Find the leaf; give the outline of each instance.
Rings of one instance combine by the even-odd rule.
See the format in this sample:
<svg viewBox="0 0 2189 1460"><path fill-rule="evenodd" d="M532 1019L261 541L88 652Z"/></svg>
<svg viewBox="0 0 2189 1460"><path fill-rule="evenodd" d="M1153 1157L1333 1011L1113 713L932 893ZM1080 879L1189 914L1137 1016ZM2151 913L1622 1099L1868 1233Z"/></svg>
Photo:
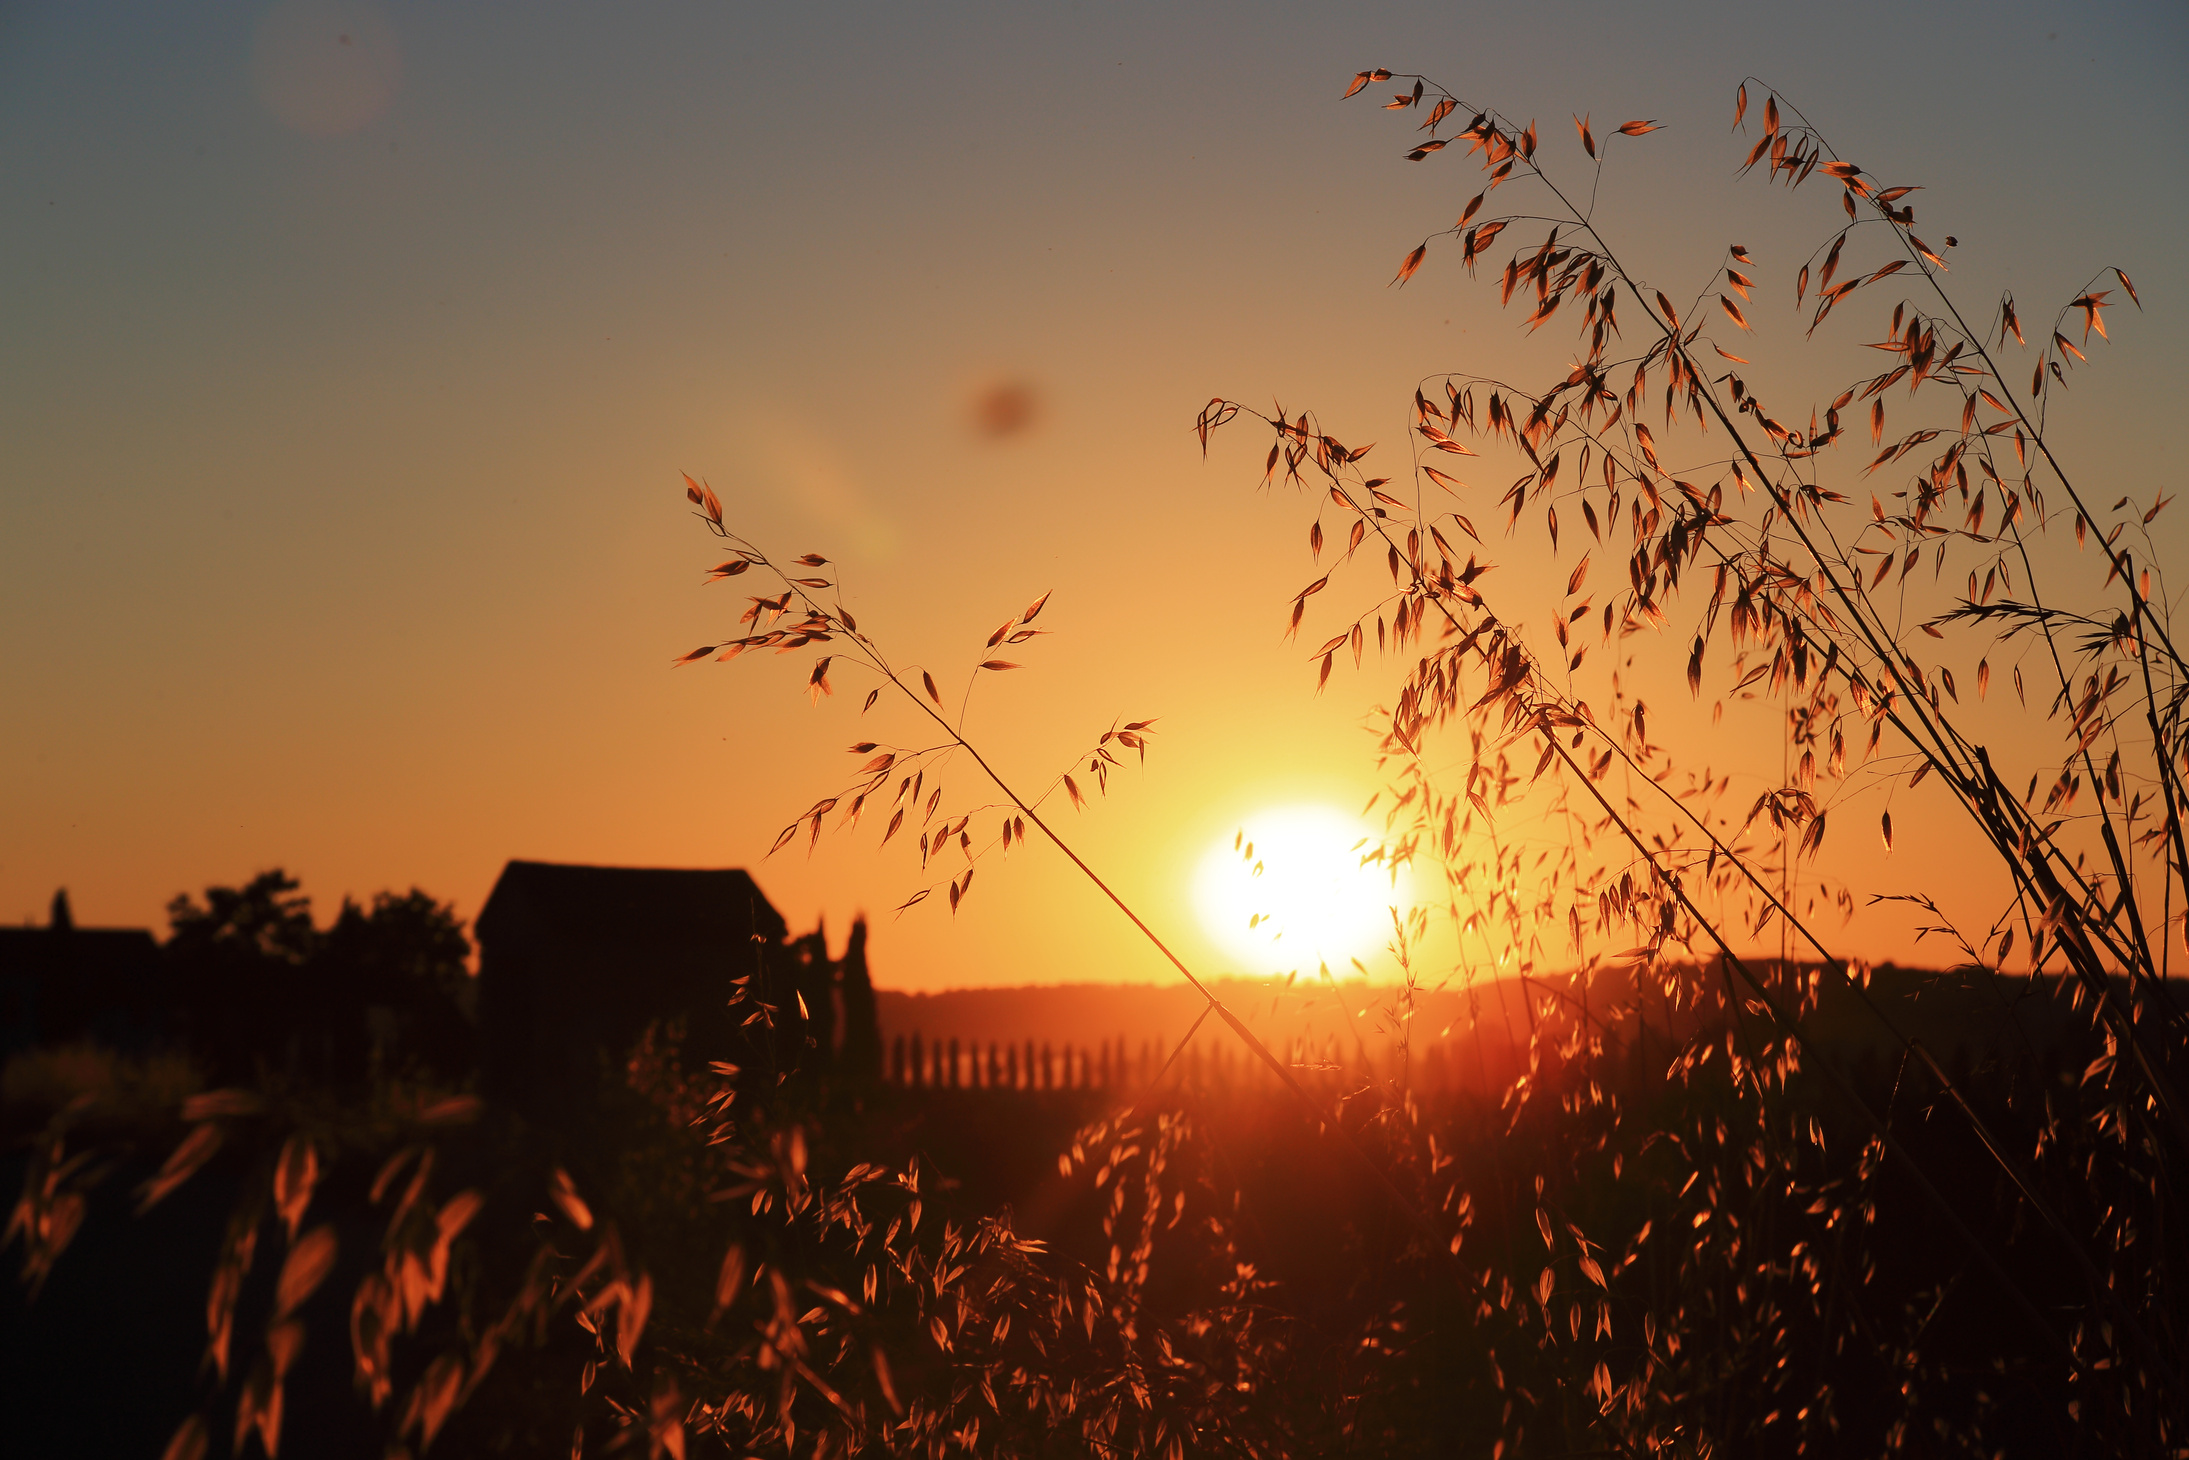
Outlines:
<svg viewBox="0 0 2189 1460"><path fill-rule="evenodd" d="M294 1312L319 1286L333 1266L338 1251L335 1231L330 1224L323 1223L309 1232L291 1247L277 1281L274 1321L278 1323Z"/></svg>
<svg viewBox="0 0 2189 1460"><path fill-rule="evenodd" d="M719 501L710 488L690 477L688 473L683 473L688 500L701 507L706 516L718 526L721 522L722 513Z"/></svg>
<svg viewBox="0 0 2189 1460"><path fill-rule="evenodd" d="M746 1279L748 1267L747 1257L742 1244L732 1241L719 1270L715 1295L715 1310L717 1314L731 1306L742 1292Z"/></svg>
<svg viewBox="0 0 2189 1460"><path fill-rule="evenodd" d="M483 1104L477 1096L454 1096L436 1102L420 1111L416 1118L420 1125L430 1126L464 1124L476 1119Z"/></svg>
<svg viewBox="0 0 2189 1460"><path fill-rule="evenodd" d="M437 1239L443 1243L451 1241L467 1226L484 1204L485 1198L476 1189L467 1189L450 1198L435 1217Z"/></svg>
<svg viewBox="0 0 2189 1460"><path fill-rule="evenodd" d="M1825 832L1827 818L1825 814L1819 813L1809 824L1799 844L1799 853L1805 855L1814 853L1821 845Z"/></svg>
<svg viewBox="0 0 2189 1460"><path fill-rule="evenodd" d="M308 1138L299 1134L288 1137L276 1163L273 1184L273 1194L277 1213L285 1223L290 1240L294 1241L303 1215L308 1206L319 1175L319 1165L316 1150Z"/></svg>
<svg viewBox="0 0 2189 1460"><path fill-rule="evenodd" d="M200 1416L192 1414L179 1426L161 1456L161 1460L201 1460L207 1451L208 1441L203 1420Z"/></svg>
<svg viewBox="0 0 2189 1460"><path fill-rule="evenodd" d="M650 1275L641 1274L624 1299L617 1317L616 1334L618 1356L626 1369L631 1368L633 1357L649 1316L653 1300L653 1286Z"/></svg>
<svg viewBox="0 0 2189 1460"><path fill-rule="evenodd" d="M464 1368L461 1356L446 1352L432 1363L418 1382L412 1403L419 1407L421 1448L429 1446L454 1408L461 1392Z"/></svg>
<svg viewBox="0 0 2189 1460"><path fill-rule="evenodd" d="M548 1193L555 1204L580 1231L589 1231L595 1220L589 1208L579 1195L572 1179L561 1166L554 1168Z"/></svg>
<svg viewBox="0 0 2189 1460"><path fill-rule="evenodd" d="M241 1089L227 1088L200 1093L187 1098L182 1105L181 1116L185 1122L195 1122L217 1117L235 1117L256 1115L264 1111L265 1101L256 1092Z"/></svg>
<svg viewBox="0 0 2189 1460"><path fill-rule="evenodd" d="M212 1157L222 1142L224 1133L219 1125L206 1120L198 1124L167 1158L158 1174L141 1188L138 1209L140 1215L188 1180Z"/></svg>

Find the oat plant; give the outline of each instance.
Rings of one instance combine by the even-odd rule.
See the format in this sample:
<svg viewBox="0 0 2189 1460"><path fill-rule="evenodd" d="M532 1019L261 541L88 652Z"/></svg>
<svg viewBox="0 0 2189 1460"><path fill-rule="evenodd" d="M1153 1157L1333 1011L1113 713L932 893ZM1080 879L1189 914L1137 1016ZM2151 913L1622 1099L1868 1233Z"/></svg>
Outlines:
<svg viewBox="0 0 2189 1460"><path fill-rule="evenodd" d="M1770 260L1739 244L1674 280L1637 277L1623 253L1639 225L1599 215L1596 185L1612 151L1662 145L1646 118L1598 133L1579 115L1561 167L1538 132L1423 78L1361 71L1346 94L1397 81L1387 108L1412 122L1408 160L1479 165L1452 226L1406 251L1393 284L1483 271L1531 334L1570 321L1580 335L1569 365L1524 381L1478 366L1423 380L1410 401L1411 453L1346 444L1316 415L1213 399L1195 423L1201 437L1252 418L1270 433L1264 473L1319 504L1307 542L1329 565L1292 600L1290 630L1354 593L1312 655L1320 685L1372 647L1397 667L1377 754L1391 784L1387 854L1440 874L1434 912L1454 982L1517 977L1535 1015L1528 1070L1503 1092L1516 1131L1531 1100L1597 1110L1600 1175L1637 1193L1614 1231L1559 1224L1537 1177L1537 1317L1562 1329L1561 1264L1604 1304L1532 1390L1498 1371L1508 1439L1575 1430L1575 1406L1611 1424L1623 1452L1833 1448L1852 1397L1833 1381L1850 1344L1889 1352L1899 1400L1875 1441L1991 1450L2003 1392L2041 1393L2051 1422L2121 1453L2177 1453L2189 1440L2181 1317L2184 1022L2169 949L2189 936L2183 722L2189 668L2171 637L2164 559L2150 532L2168 497L2107 499L2047 435L2047 416L2119 303L2141 307L2127 273L2108 268L2032 330L2006 295L1973 319L1949 288L1947 236L1917 232L1914 192L1839 156L1816 127L1761 82L1743 82L1732 107L1743 172L1832 206L1810 255ZM1897 883L1963 982L1991 991L2015 1028L2037 1003L2071 1011L2088 1038L2068 1073L2030 1038L2004 1046L2004 1091L1967 1089L1841 941L1857 897L1814 866L1828 829L1893 847L1892 797L1932 780L2002 893L1983 925L1957 927L1920 867ZM1928 1311L1865 1313L1860 1292L1893 1235L1875 1211L1881 1179L1906 1189L1892 1220L1952 1235L1922 1287ZM1653 736L1649 704L1683 675L1690 696L1755 724L1772 765L1717 763ZM1812 1029L1821 1000L1858 1006L1900 1062L1883 1107ZM1892 1118L1905 1083L1984 1154L1974 1188ZM1870 356L1836 396L1808 398L1799 382L1844 347L1824 323L1867 306ZM1715 1055L1729 1105L1648 1135L1653 1082L1691 1088ZM1560 565L1547 593L1493 574L1492 541L1527 533ZM1946 1306L1977 1304L1988 1326L1974 1353L1941 1340ZM1825 1149L1831 1121L1850 1122L1861 1156ZM1489 1173L1444 1174L1446 1211ZM1642 1284L1639 1272L1664 1261L1687 1280ZM1641 1083L1612 1074L1646 1055ZM1762 307L1791 297L1797 321Z"/></svg>

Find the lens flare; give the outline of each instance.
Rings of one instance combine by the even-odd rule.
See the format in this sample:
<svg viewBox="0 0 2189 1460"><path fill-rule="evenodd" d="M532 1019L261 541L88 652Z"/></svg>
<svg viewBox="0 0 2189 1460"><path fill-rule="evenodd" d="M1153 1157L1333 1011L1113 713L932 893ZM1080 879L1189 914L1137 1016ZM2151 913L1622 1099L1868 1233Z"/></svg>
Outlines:
<svg viewBox="0 0 2189 1460"><path fill-rule="evenodd" d="M262 16L256 31L252 64L253 81L261 100L282 124L307 136L325 139L354 134L381 116L393 101L401 81L401 55L395 34L382 8L365 0L284 0Z"/></svg>

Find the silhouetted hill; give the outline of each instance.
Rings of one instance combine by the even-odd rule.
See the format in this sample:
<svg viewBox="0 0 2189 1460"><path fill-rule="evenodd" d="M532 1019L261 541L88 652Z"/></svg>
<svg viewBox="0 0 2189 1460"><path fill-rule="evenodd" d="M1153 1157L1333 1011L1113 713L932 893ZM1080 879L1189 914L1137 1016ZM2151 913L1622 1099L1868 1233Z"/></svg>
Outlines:
<svg viewBox="0 0 2189 1460"><path fill-rule="evenodd" d="M877 990L878 1016L885 1043L919 1034L928 1044L956 1038L968 1046L1042 1044L1083 1049L1119 1040L1136 1054L1144 1043L1168 1051L1192 1026L1204 1007L1200 995L1182 981L1171 984L1077 984L959 989L933 993ZM1873 971L1866 998L1903 1033L1922 1040L1942 1056L1975 1057L2004 1046L2049 1047L2075 1022L2064 1004L2068 992L2053 978L1973 977L1974 971L1902 969L1887 964ZM1356 980L1344 982L1229 979L1211 982L1210 989L1273 1049L1298 1057L1327 1051L1351 1066L1362 1049L1380 1062L1397 1041L1396 988ZM1411 1023L1416 1054L1438 1050L1472 1064L1478 1048L1492 1061L1525 1043L1529 1017L1522 980L1483 980L1471 991L1454 987L1418 995ZM1836 978L1825 978L1817 1008L1804 1022L1806 1030L1851 1058L1897 1050L1897 1043L1859 997ZM1618 1024L1633 1005L1633 980L1622 970L1602 970L1590 982L1586 993L1601 1017ZM1663 1029L1666 1015L1654 993L1644 993L1644 1007L1652 1029ZM1218 1047L1233 1043L1212 1025L1199 1036Z"/></svg>

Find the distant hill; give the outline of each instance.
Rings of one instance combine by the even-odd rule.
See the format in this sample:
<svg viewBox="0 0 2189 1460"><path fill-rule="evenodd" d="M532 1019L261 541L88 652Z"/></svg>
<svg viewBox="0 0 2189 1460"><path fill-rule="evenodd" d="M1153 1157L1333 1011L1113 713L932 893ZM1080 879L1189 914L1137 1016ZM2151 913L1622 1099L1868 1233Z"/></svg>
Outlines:
<svg viewBox="0 0 2189 1460"><path fill-rule="evenodd" d="M1136 1049L1142 1042L1158 1042L1166 1049L1184 1036L1204 1007L1200 995L1182 981L1175 984L1073 984L952 990L932 994L877 990L878 1013L885 1041L920 1032L927 1040L955 1038L980 1044L1037 1042L1078 1047L1121 1038ZM1373 1044L1388 1037L1372 1008L1388 1004L1391 990L1357 983L1335 993L1330 985L1298 983L1287 990L1280 981L1222 980L1209 985L1219 998L1264 1039L1310 1034L1324 1038L1344 1034L1349 1018ZM1463 997L1449 992L1428 1001L1435 1011L1416 1018L1441 1024L1464 1013Z"/></svg>
<svg viewBox="0 0 2189 1460"><path fill-rule="evenodd" d="M928 1043L956 1038L969 1045L1042 1043L1085 1049L1119 1040L1136 1053L1144 1042L1166 1050L1184 1036L1202 1010L1201 997L1181 981L1174 984L1073 984L952 990L936 993L877 990L879 1020L885 1043L917 1033ZM2052 978L1980 977L1973 971L1911 970L1885 965L1873 973L1868 998L1906 1034L1922 1039L1941 1054L1979 1052L2005 1044L2049 1046L2082 1021L2067 1014L2062 987ZM1308 1058L1327 1050L1349 1065L1363 1047L1379 1061L1395 1042L1394 988L1353 979L1340 985L1302 978L1288 985L1282 980L1224 980L1210 984L1216 995L1272 1048ZM1492 1058L1525 1042L1529 1013L1519 980L1502 979L1420 995L1413 1021L1416 1052L1438 1045L1471 1063L1479 1046ZM1838 980L1826 978L1820 1005L1805 1023L1810 1033L1853 1055L1898 1049L1877 1019ZM1603 1014L1632 1003L1631 983L1624 973L1606 970L1592 981L1587 995ZM1653 991L1643 998L1651 1028L1663 1029L1662 1002ZM1219 1048L1234 1044L1213 1022L1198 1037Z"/></svg>

